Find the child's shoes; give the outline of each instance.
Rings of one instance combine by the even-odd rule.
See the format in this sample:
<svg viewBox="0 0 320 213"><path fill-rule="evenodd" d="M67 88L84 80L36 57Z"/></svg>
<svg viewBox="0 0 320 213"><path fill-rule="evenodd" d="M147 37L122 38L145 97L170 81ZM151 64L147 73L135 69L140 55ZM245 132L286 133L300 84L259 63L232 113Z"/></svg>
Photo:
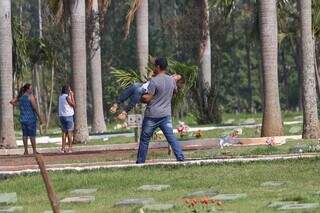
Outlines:
<svg viewBox="0 0 320 213"><path fill-rule="evenodd" d="M125 120L127 117L127 113L124 111L120 113L117 117L119 120Z"/></svg>
<svg viewBox="0 0 320 213"><path fill-rule="evenodd" d="M110 109L111 114L112 113L115 113L117 111L118 107L117 103L114 103Z"/></svg>

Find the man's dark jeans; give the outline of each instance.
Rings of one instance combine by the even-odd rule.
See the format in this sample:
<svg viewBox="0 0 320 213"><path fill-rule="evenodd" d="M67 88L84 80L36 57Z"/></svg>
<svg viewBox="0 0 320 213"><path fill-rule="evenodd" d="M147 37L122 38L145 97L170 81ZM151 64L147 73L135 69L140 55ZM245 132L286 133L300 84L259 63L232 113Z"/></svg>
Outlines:
<svg viewBox="0 0 320 213"><path fill-rule="evenodd" d="M135 83L124 90L118 98L117 101L118 104L124 103L128 98L129 100L128 105L123 109L127 112L129 112L133 107L134 109L135 105L139 103L142 95L145 93L144 89L140 86L143 85L139 83Z"/></svg>
<svg viewBox="0 0 320 213"><path fill-rule="evenodd" d="M145 117L143 121L140 140L139 148L136 163L144 163L147 155L149 142L155 130L159 127L162 131L171 147L174 153L177 160L178 161L183 161L184 157L180 143L177 140L173 132L171 117L172 116L166 116L168 117L156 118Z"/></svg>

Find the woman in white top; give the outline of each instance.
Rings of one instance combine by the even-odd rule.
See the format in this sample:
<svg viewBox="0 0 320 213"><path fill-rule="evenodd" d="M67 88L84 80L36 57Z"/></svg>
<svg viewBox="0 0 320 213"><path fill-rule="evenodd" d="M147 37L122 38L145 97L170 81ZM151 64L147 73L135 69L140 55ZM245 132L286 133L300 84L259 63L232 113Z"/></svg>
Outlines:
<svg viewBox="0 0 320 213"><path fill-rule="evenodd" d="M68 152L72 152L73 135L74 125L74 110L75 104L74 95L69 85L66 85L62 87L61 95L59 97L59 116L61 125L62 133L62 145L61 150L62 152L66 152L65 145L66 145L66 141L68 138L68 146L69 144Z"/></svg>

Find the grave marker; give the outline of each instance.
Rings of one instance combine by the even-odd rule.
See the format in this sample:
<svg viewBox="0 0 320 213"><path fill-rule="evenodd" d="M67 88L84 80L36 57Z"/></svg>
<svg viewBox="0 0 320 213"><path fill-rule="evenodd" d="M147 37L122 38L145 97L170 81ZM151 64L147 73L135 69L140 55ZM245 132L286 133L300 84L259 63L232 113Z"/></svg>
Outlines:
<svg viewBox="0 0 320 213"><path fill-rule="evenodd" d="M142 115L140 114L129 114L128 117L128 127L131 128L141 128L142 124Z"/></svg>
<svg viewBox="0 0 320 213"><path fill-rule="evenodd" d="M122 200L116 203L115 206L122 206L139 205L141 206L154 203L156 201L152 198L139 198L135 199L128 199Z"/></svg>

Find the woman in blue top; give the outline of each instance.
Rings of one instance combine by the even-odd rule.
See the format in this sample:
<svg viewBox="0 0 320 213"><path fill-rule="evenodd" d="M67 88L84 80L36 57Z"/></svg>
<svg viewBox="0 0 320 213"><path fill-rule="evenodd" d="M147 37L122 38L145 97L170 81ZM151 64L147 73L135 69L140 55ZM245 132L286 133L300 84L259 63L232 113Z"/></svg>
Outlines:
<svg viewBox="0 0 320 213"><path fill-rule="evenodd" d="M13 106L15 106L19 103L20 113L20 121L23 135L24 153L26 156L28 153L28 138L30 138L31 144L33 149L33 153L36 154L36 141L35 136L36 138L37 121L37 117L39 117L41 124L43 120L40 114L38 108L36 104L36 100L33 94L32 93L32 85L30 84L26 84L20 89L18 97L13 98L10 102Z"/></svg>

